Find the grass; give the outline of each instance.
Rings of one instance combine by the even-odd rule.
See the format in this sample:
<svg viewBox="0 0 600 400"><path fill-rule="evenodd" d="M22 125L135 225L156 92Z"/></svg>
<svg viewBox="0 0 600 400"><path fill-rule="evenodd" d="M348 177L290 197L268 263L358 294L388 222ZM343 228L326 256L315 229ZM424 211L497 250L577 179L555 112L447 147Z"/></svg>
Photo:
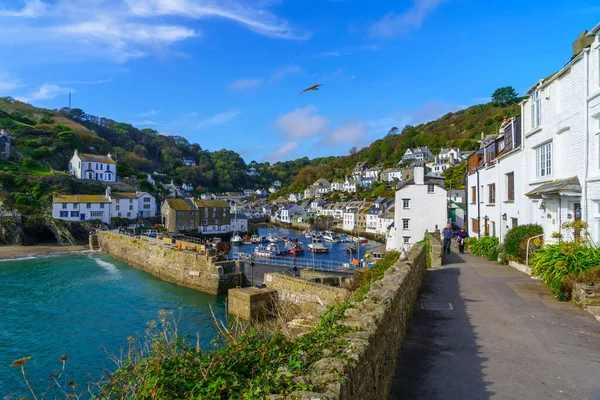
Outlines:
<svg viewBox="0 0 600 400"><path fill-rule="evenodd" d="M30 168L23 167L22 166L21 171L25 174L33 176L48 176L53 174L52 170L48 167L44 167L40 166L41 167L28 167Z"/></svg>

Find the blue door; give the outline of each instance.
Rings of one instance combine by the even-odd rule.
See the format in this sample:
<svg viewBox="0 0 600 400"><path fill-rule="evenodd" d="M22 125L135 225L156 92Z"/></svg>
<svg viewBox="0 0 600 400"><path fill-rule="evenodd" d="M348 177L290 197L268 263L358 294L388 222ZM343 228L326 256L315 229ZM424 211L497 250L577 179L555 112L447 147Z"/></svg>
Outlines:
<svg viewBox="0 0 600 400"><path fill-rule="evenodd" d="M80 220L83 221L85 220L85 215L84 213L80 213Z"/></svg>

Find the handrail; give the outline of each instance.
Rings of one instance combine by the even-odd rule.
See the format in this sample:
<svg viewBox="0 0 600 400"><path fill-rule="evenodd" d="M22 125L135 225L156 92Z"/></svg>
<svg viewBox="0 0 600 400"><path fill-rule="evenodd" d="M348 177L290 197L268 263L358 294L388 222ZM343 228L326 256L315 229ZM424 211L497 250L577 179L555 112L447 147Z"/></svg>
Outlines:
<svg viewBox="0 0 600 400"><path fill-rule="evenodd" d="M531 238L528 239L527 244L526 262L526 266L529 266L528 261L529 263L529 248L530 242L531 240L536 238L541 237L544 235L542 234L531 237Z"/></svg>

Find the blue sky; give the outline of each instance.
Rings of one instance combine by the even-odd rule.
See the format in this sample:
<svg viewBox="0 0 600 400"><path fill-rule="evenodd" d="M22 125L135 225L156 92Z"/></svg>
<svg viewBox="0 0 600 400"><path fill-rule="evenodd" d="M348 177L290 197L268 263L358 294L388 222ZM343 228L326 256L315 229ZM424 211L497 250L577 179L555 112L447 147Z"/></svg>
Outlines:
<svg viewBox="0 0 600 400"><path fill-rule="evenodd" d="M345 154L353 146L362 147L385 135L391 127L424 122L461 108L487 101L495 88L512 84L520 93L570 60L572 43L583 30L593 28L600 20L600 4L595 0L531 0L527 1L441 0L191 0L0 0L0 96L9 95L45 108L60 108L68 105L68 91L72 92L74 106L93 114L184 137L210 150L225 148L237 151L247 160L266 161ZM317 83L324 84L319 91L297 95L304 88Z"/></svg>

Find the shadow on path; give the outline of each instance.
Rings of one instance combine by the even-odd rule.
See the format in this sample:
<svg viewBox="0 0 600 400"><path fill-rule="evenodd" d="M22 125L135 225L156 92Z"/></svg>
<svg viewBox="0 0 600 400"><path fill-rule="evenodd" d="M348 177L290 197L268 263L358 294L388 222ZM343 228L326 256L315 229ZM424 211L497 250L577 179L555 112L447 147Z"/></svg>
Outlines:
<svg viewBox="0 0 600 400"><path fill-rule="evenodd" d="M461 272L457 267L429 271L420 289L418 307L415 311L408 336L403 343L397 368L397 373L390 399L488 399L493 393L486 388L482 364L488 359L478 356L479 347L476 343L476 336L465 309L465 304L471 300L461 298L458 278ZM447 311L422 309L423 301L430 301L451 303L454 309ZM444 255L444 263L453 263L464 262L457 254Z"/></svg>

